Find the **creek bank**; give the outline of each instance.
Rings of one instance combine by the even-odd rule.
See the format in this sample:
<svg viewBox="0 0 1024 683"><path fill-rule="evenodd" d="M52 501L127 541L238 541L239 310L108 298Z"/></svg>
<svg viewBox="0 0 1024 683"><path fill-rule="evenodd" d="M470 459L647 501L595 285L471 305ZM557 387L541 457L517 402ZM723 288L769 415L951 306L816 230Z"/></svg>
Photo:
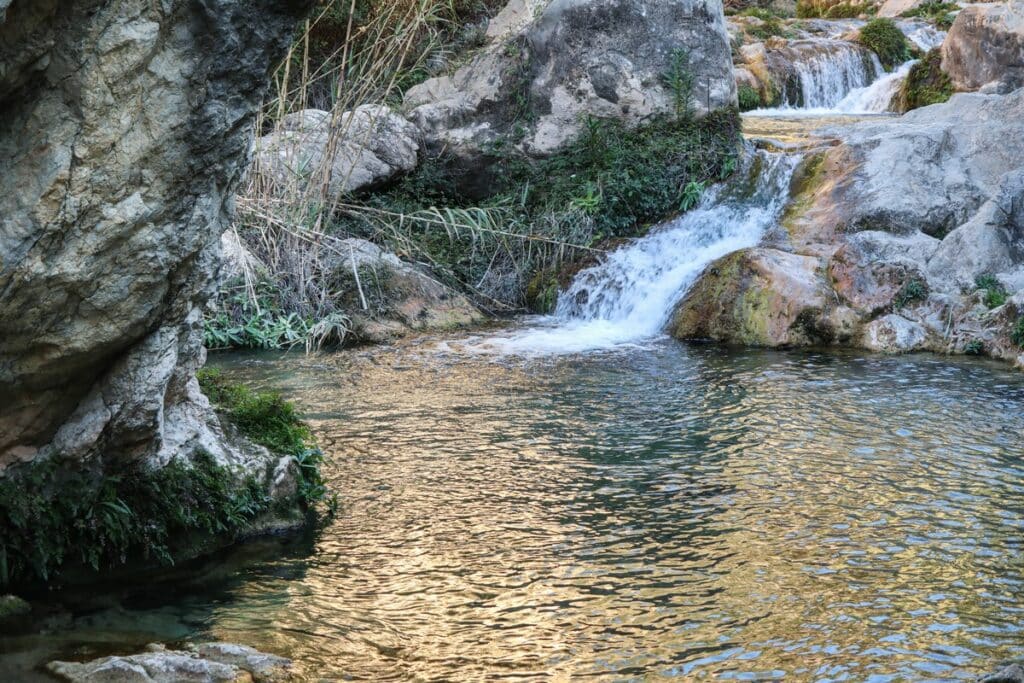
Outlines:
<svg viewBox="0 0 1024 683"><path fill-rule="evenodd" d="M959 94L947 103L918 109L899 119L863 123L832 132L842 143L813 153L808 161L781 229L769 234L760 248L731 255L710 266L675 310L671 331L680 338L708 337L727 342L780 346L837 343L887 352L922 351L984 354L1024 364L1021 346L1024 312L1024 177L1019 168L1024 155L1024 89L1008 95ZM766 248L779 254L773 259L760 258ZM800 287L793 286L794 273L803 273Z"/></svg>

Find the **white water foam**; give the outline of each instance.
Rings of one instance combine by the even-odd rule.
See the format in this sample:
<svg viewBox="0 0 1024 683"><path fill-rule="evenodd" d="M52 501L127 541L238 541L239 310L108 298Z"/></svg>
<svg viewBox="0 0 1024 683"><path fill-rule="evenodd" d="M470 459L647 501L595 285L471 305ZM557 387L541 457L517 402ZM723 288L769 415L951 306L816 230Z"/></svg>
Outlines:
<svg viewBox="0 0 1024 683"><path fill-rule="evenodd" d="M767 229L776 223L789 195L789 184L799 156L758 152L739 179L708 191L700 205L684 215L653 230L650 234L609 254L601 264L581 271L567 290L560 294L555 315L545 318L528 330L467 343L464 350L513 355L543 355L575 353L639 343L661 335L674 306L709 263L734 251L757 245Z"/></svg>

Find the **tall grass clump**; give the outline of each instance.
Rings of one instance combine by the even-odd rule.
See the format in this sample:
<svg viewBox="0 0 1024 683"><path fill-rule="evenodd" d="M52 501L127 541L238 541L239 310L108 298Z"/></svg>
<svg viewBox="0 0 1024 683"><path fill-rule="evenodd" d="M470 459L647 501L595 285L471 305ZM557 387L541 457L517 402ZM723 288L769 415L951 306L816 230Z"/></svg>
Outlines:
<svg viewBox="0 0 1024 683"><path fill-rule="evenodd" d="M882 64L887 70L891 70L910 58L910 45L903 33L892 19L884 18L875 18L868 22L860 31L858 40L862 45L876 54Z"/></svg>

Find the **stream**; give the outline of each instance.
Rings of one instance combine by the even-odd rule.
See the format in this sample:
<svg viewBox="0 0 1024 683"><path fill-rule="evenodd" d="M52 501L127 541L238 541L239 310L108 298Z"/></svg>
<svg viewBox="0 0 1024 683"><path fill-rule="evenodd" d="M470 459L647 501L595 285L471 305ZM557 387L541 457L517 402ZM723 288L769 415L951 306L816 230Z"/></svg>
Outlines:
<svg viewBox="0 0 1024 683"><path fill-rule="evenodd" d="M811 84L828 90L805 108L755 112L745 120L748 137L773 137L786 152L752 151L734 181L709 191L699 206L580 273L551 317L526 319L470 334L426 336L389 346L318 355L270 353L216 354L209 361L231 379L281 391L301 407L329 460L324 473L341 501L338 517L301 537L257 541L139 582L59 594L35 632L0 636L0 680L45 680L38 667L46 661L136 651L147 643L215 639L238 642L294 658L301 673L313 680L790 680L841 681L971 680L1005 660L1024 657L1024 489L1023 376L996 363L920 355L889 357L849 352L782 352L677 343L660 334L672 307L703 267L721 255L757 243L783 211L800 143L815 128L873 114L899 74L868 79L862 62L847 60L856 78L828 73Z"/></svg>

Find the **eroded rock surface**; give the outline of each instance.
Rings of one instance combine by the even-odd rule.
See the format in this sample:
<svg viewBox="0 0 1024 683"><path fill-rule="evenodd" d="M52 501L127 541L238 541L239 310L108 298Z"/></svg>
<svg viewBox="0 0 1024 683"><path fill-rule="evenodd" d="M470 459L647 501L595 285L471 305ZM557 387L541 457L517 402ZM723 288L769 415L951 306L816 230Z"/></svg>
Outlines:
<svg viewBox="0 0 1024 683"><path fill-rule="evenodd" d="M555 0L542 9L541 3L516 0L492 24L489 43L464 66L449 75L431 79L407 91L404 105L432 151L445 149L471 167L473 159L494 144L511 144L533 155L549 155L580 133L586 116L618 119L632 125L687 107L698 113L729 107L737 100L721 0Z"/></svg>
<svg viewBox="0 0 1024 683"><path fill-rule="evenodd" d="M150 645L145 653L135 655L106 657L82 663L59 661L52 662L46 667L55 677L70 683L180 683L184 681L201 681L205 683L283 683L294 680L290 660L258 651L250 647L231 643L213 642L189 647L185 650L170 650L159 644Z"/></svg>
<svg viewBox="0 0 1024 683"><path fill-rule="evenodd" d="M967 5L957 16L942 47L942 68L950 77L955 88L969 91L984 88L1005 92L1024 85L1024 4L1019 0L1009 2Z"/></svg>
<svg viewBox="0 0 1024 683"><path fill-rule="evenodd" d="M1012 333L1024 311L1024 91L1004 95L960 94L947 103L918 109L899 119L863 123L833 133L844 143L809 154L795 180L796 195L778 230L767 237L765 247L739 252L713 263L694 285L675 313L672 332L682 338L706 338L771 346L822 343L842 343L890 353L924 350L989 354L1020 363L1024 356Z"/></svg>
<svg viewBox="0 0 1024 683"><path fill-rule="evenodd" d="M219 426L193 376L202 359L201 309L215 290L222 232L232 208L232 197L247 165L254 112L263 94L271 66L287 49L295 23L308 8L307 0L146 1L142 0L12 0L0 17L0 303L0 470L13 461L58 454L71 458L146 459L162 462L202 446L222 460L245 460L250 457L225 445ZM261 460L247 463L258 471L274 465Z"/></svg>
<svg viewBox="0 0 1024 683"><path fill-rule="evenodd" d="M363 105L350 112L344 112L335 118L331 112L311 109L287 115L275 131L259 139L256 145L254 172L262 178L266 190L297 202L311 184L319 197L320 188L327 188L326 197L335 198L345 194L376 187L397 175L415 169L418 158L417 130L410 122L382 105Z"/></svg>

